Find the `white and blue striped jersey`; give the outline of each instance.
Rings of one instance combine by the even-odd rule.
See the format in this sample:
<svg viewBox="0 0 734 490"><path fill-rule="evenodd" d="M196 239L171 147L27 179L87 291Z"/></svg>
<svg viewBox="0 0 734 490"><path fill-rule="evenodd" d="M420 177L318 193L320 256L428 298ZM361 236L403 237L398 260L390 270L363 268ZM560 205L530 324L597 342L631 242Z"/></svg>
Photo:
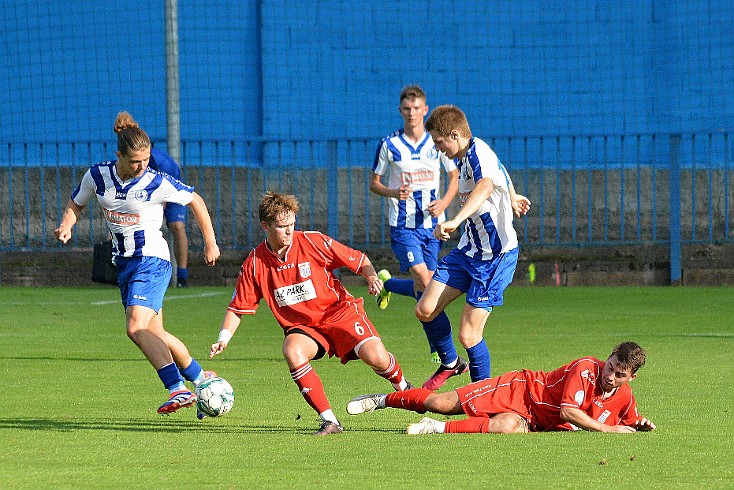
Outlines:
<svg viewBox="0 0 734 490"><path fill-rule="evenodd" d="M117 174L114 161L106 161L94 165L86 172L79 185L70 197L79 206L86 206L94 194L103 210L113 242L113 255L127 257L151 256L170 261L170 252L162 233L164 203L169 202L186 205L192 201L194 189L163 173L159 173L149 168L141 177L123 182Z"/></svg>
<svg viewBox="0 0 734 490"><path fill-rule="evenodd" d="M495 187L487 200L480 205L479 209L467 219L463 234L457 248L471 258L489 260L499 254L512 250L518 246L517 236L512 224L513 216L510 193L511 179L505 168L490 147L479 138L473 138L464 157L458 161L459 175L458 182L460 203L463 205L471 191L475 188L476 182L483 178L491 179Z"/></svg>
<svg viewBox="0 0 734 490"><path fill-rule="evenodd" d="M433 217L428 210L428 204L440 198L440 177L442 164L447 173L456 169L455 163L437 150L429 133L427 131L415 146L404 136L404 130L400 129L383 139L378 146L372 168L375 174L383 176L389 171L389 179L385 185L390 188L397 189L403 184L409 184L413 191L412 196L405 200L394 198L389 199L390 206L389 225L393 227L408 228L434 228L440 222L445 220L444 212L438 217Z"/></svg>

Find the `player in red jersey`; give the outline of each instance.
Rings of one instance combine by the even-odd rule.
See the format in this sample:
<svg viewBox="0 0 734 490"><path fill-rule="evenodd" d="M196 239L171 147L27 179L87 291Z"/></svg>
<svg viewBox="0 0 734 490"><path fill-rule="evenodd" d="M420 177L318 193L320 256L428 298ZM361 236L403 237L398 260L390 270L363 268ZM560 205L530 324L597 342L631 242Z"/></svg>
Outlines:
<svg viewBox="0 0 734 490"><path fill-rule="evenodd" d="M411 388L393 355L386 350L377 331L365 314L362 298L354 298L333 274L334 269L345 267L365 277L370 295L378 295L384 286L365 253L350 248L321 233L294 230L298 204L294 196L268 192L259 204L259 216L266 238L245 260L238 278L234 295L223 320L218 340L211 347L210 358L222 352L239 326L242 315L255 313L261 299L265 300L285 334L282 351L294 381L308 404L318 412L323 422L316 436L342 432L342 427L332 411L321 381L309 362L327 355L340 357L342 363L360 358L380 376L390 381L396 391Z"/></svg>
<svg viewBox="0 0 734 490"><path fill-rule="evenodd" d="M517 433L541 431L585 430L594 431L628 433L655 429L655 424L639 415L634 397L628 383L636 377L636 372L645 362L645 351L635 342L625 342L616 346L606 361L591 357L577 359L553 371L513 371L494 378L478 381L453 391L440 394L421 388L385 395L363 395L352 400L347 406L348 413L354 415L388 407L405 409L423 413L427 411L449 415L466 414L470 418L443 422L426 417L421 422L408 426L408 434L449 433Z"/></svg>

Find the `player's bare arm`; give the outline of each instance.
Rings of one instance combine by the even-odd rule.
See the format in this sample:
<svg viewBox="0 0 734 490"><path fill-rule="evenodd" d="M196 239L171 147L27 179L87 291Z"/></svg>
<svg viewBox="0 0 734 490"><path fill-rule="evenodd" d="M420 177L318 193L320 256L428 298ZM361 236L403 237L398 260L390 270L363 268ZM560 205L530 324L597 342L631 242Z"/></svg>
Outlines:
<svg viewBox="0 0 734 490"><path fill-rule="evenodd" d="M382 282L379 278L375 269L368 257L365 254L364 258L364 262L359 272L365 279L367 283L368 289L369 294L374 296L380 293L384 286Z"/></svg>
<svg viewBox="0 0 734 490"><path fill-rule="evenodd" d="M381 196L395 198L401 200L406 200L412 193L412 189L407 183L398 188L391 188L386 186L382 183L380 175L373 173L372 176L369 187L370 191Z"/></svg>
<svg viewBox="0 0 734 490"><path fill-rule="evenodd" d="M194 191L192 200L189 205L202 232L204 243L204 259L206 264L210 266L214 266L220 255L219 248L217 244L213 227L207 207L203 199Z"/></svg>
<svg viewBox="0 0 734 490"><path fill-rule="evenodd" d="M560 412L560 418L565 421L579 428L590 431L624 433L632 433L636 432L636 429L632 427L622 425L608 426L592 418L580 409L571 407L561 407Z"/></svg>
<svg viewBox="0 0 734 490"><path fill-rule="evenodd" d="M479 209L482 203L488 199L494 189L494 182L489 178L485 177L476 182L474 189L470 192L465 202L455 216L451 219L437 225L434 231L434 236L440 240L444 241L450 239L450 234L459 227L462 222Z"/></svg>
<svg viewBox="0 0 734 490"><path fill-rule="evenodd" d="M226 348L229 342L239 326L241 321L241 316L229 310L228 309L223 319L219 335L217 342L213 343L210 350L210 359L219 354Z"/></svg>
<svg viewBox="0 0 734 490"><path fill-rule="evenodd" d="M84 208L79 206L70 199L66 207L62 216L62 220L58 228L53 231L58 240L65 244L72 236L72 228L76 223L80 214L83 209Z"/></svg>
<svg viewBox="0 0 734 490"><path fill-rule="evenodd" d="M455 196L458 190L458 170L453 170L448 173L449 181L446 193L441 197L443 198L431 202L427 208L433 217L438 217L446 210Z"/></svg>
<svg viewBox="0 0 734 490"><path fill-rule="evenodd" d="M509 194L510 192L511 203L515 216L519 217L525 215L529 211L531 206L531 202L526 196L522 195L516 193L514 186L510 179Z"/></svg>

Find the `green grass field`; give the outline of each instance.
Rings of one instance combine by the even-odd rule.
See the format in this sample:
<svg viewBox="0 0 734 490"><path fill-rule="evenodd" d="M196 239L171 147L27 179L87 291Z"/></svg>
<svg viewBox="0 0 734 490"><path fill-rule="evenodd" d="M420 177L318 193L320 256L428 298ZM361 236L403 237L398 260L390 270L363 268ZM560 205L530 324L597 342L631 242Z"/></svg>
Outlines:
<svg viewBox="0 0 734 490"><path fill-rule="evenodd" d="M504 306L493 311L484 334L492 354L494 375L517 368L552 369L584 354L605 358L618 341L635 340L648 350L648 361L632 384L642 413L657 423L658 431L628 435L591 433L537 433L522 435L454 435L406 436L403 430L422 415L396 410L384 410L356 417L347 416L344 406L354 395L390 390L390 386L359 361L343 366L335 359L314 361L336 413L345 427L345 433L320 439L310 435L318 426L317 417L298 393L280 353L282 333L264 304L255 317L246 317L228 349L212 362L206 358L231 294L231 288L196 288L169 291L165 305L166 328L184 340L205 368L216 370L234 386L237 401L232 412L221 418L198 421L192 408L163 418L154 412L167 395L149 364L125 334L124 317L116 288L0 288L0 371L3 379L0 436L0 488L92 487L332 488L550 488L734 488L734 288L508 288ZM410 380L420 385L433 371L423 333L412 312L414 301L394 296L389 309L380 312L367 297L368 313ZM450 380L444 390L469 382L467 376ZM460 303L449 308L451 320L458 320ZM352 287L353 294L365 295L365 288Z"/></svg>

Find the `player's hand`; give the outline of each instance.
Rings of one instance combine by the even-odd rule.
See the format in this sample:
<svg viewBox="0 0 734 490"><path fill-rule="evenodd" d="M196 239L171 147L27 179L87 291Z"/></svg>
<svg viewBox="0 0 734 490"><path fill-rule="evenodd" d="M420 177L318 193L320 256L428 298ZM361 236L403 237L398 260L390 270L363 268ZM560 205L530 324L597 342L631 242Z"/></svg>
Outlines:
<svg viewBox="0 0 734 490"><path fill-rule="evenodd" d="M367 278L368 292L370 295L375 296L379 294L382 290L384 285L380 279L376 275L369 278Z"/></svg>
<svg viewBox="0 0 734 490"><path fill-rule="evenodd" d="M57 239L63 243L66 244L72 236L71 230L67 228L60 227L53 231Z"/></svg>
<svg viewBox="0 0 734 490"><path fill-rule="evenodd" d="M433 217L437 217L441 215L445 210L448 206L448 203L445 203L441 200L437 200L435 201L431 201L428 206L428 210Z"/></svg>
<svg viewBox="0 0 734 490"><path fill-rule="evenodd" d="M441 241L445 241L449 239L451 234L459 225L452 220L448 220L438 224L434 230L434 236Z"/></svg>
<svg viewBox="0 0 734 490"><path fill-rule="evenodd" d="M412 194L412 188L407 184L403 184L398 190L398 194L397 198L400 200L407 200Z"/></svg>
<svg viewBox="0 0 734 490"><path fill-rule="evenodd" d="M220 255L220 251L218 245L215 243L211 244L205 244L204 258L206 265L210 266L214 266L216 262Z"/></svg>
<svg viewBox="0 0 734 490"><path fill-rule="evenodd" d="M621 433L633 433L637 431L634 427L621 425L610 426L606 426L602 425L602 427L606 427L606 432Z"/></svg>
<svg viewBox="0 0 734 490"><path fill-rule="evenodd" d="M515 216L519 217L528 213L531 206L531 201L526 197L522 195L516 194L512 200L512 206Z"/></svg>
<svg viewBox="0 0 734 490"><path fill-rule="evenodd" d="M643 417L644 418L642 418L636 422L635 427L638 431L651 431L656 429L656 425L651 421L650 420Z"/></svg>
<svg viewBox="0 0 734 490"><path fill-rule="evenodd" d="M226 348L228 344L224 342L219 341L213 344L212 344L210 352L210 359L219 354Z"/></svg>

